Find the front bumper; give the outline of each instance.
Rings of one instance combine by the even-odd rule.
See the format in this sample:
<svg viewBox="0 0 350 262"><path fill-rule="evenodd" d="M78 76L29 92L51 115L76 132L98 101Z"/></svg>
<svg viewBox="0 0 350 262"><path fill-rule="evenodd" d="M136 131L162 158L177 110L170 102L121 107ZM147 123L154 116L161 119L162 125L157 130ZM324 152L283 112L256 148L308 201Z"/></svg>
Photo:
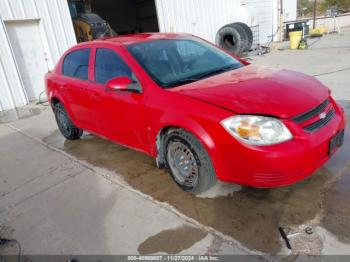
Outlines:
<svg viewBox="0 0 350 262"><path fill-rule="evenodd" d="M294 136L292 140L279 144L271 146L252 146L240 143L227 133L221 134L217 145L217 149L220 155L214 162L218 178L223 181L241 184L242 185L256 187L276 187L290 185L309 176L329 159L329 142L336 134L345 128L345 118L343 110L333 101L335 110L335 116L329 123L313 133L309 133L305 131L297 124L291 120L285 120L284 123L290 129Z"/></svg>

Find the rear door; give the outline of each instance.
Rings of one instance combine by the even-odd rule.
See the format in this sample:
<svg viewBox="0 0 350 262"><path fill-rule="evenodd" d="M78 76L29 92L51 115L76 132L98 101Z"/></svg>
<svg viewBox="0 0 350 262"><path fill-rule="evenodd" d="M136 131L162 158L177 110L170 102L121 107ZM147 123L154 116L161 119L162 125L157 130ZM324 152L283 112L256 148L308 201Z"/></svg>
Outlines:
<svg viewBox="0 0 350 262"><path fill-rule="evenodd" d="M89 65L90 61L91 49L89 48L83 48L74 50L65 56L62 67L62 75L64 79L63 83L61 87L61 91L65 99L65 105L69 111L71 117L73 121L78 127L89 130L93 129L94 123L91 118L91 110L89 107L89 103L86 91L87 87L91 84L89 81Z"/></svg>

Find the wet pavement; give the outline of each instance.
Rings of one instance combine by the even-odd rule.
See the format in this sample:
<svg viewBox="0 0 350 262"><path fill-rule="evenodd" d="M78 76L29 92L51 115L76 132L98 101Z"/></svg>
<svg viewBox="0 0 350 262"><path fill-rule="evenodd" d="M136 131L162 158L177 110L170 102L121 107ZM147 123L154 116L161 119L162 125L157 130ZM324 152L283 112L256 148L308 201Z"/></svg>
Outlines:
<svg viewBox="0 0 350 262"><path fill-rule="evenodd" d="M350 224L348 219L350 214L350 148L350 131L346 129L344 145L325 166L321 168L311 177L292 186L274 189L263 189L243 188L227 195L209 198L201 198L182 191L172 180L169 174L164 170L157 169L153 159L143 154L91 135L85 135L79 141L67 141L56 131L42 140L47 143L62 150L80 160L95 166L109 170L116 176L121 176L129 185L159 201L168 203L184 214L227 235L231 236L249 249L275 254L285 247L277 227L283 227L289 235L299 230L298 237L293 238L294 248L293 252L298 252L297 247L301 249L310 244L310 250L304 251L319 253L322 248L322 243L317 244L314 234L307 235L303 230L307 226L315 227L320 226L332 233L342 242L350 245ZM350 116L350 103L346 101L339 101L345 109L348 116ZM147 240L141 248L149 252Z"/></svg>
<svg viewBox="0 0 350 262"><path fill-rule="evenodd" d="M322 225L330 232L337 236L340 241L350 244L350 200L350 173L348 169L345 174L330 187L326 190L323 196L323 208L326 210L325 215L322 220Z"/></svg>
<svg viewBox="0 0 350 262"><path fill-rule="evenodd" d="M196 243L207 236L207 233L197 228L189 226L184 226L175 229L165 230L155 235L150 237L140 244L138 250L139 254L153 254L161 252L164 252L168 254L177 254L184 250L188 249Z"/></svg>

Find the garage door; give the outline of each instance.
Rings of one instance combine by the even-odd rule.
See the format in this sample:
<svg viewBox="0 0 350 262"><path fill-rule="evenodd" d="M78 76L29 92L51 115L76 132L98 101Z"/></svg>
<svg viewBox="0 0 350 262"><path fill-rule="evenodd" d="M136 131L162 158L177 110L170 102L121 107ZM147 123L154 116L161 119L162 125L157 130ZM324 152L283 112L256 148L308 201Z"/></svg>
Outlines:
<svg viewBox="0 0 350 262"><path fill-rule="evenodd" d="M42 41L39 29L39 21L33 20L28 21L13 21L5 22L6 29L8 34L17 64L29 101L37 100L41 92L44 91L44 76L48 69L47 63L45 57Z"/></svg>

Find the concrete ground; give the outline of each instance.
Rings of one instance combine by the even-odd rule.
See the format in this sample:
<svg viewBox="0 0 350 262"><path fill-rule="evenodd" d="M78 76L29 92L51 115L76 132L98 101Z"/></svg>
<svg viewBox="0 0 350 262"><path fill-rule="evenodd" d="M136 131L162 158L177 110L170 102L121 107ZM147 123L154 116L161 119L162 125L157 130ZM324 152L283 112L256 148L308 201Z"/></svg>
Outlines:
<svg viewBox="0 0 350 262"><path fill-rule="evenodd" d="M220 248L237 254L246 254L243 248L239 248L227 239L179 212L170 205L158 202L127 185L116 173L108 171L80 160L74 156L46 143L47 137L58 134L51 109L43 108L41 113L10 124L0 125L0 193L0 237L16 238L21 244L24 255L43 254L145 254L161 252L168 253L193 254L218 253ZM0 247L0 253L16 254L17 246ZM114 153L108 148L99 147L99 155ZM131 155L135 152L130 151L131 161L137 162ZM82 141L96 138L86 136ZM151 162L149 169L156 169ZM67 143L57 136L62 143ZM116 148L117 151L126 149Z"/></svg>
<svg viewBox="0 0 350 262"><path fill-rule="evenodd" d="M202 196L194 196L180 190L165 171L156 169L154 160L142 154L93 136L86 134L79 141L67 141L59 134L50 108L41 106L30 106L17 112L12 111L0 116L0 134L0 236L19 240L24 254L185 254L282 254L287 255L310 254L350 254L350 133L347 128L344 145L327 164L308 179L289 187L274 189L253 189L221 183ZM348 85L350 78L350 30L341 35L329 35L313 43L309 50L301 51L284 50L253 58L252 63L298 70L315 76L322 82L330 87L336 100L345 108L349 123L350 111L350 93ZM0 254L16 254L17 248L15 244L0 246ZM277 228L282 227L289 236L292 248L288 250Z"/></svg>

